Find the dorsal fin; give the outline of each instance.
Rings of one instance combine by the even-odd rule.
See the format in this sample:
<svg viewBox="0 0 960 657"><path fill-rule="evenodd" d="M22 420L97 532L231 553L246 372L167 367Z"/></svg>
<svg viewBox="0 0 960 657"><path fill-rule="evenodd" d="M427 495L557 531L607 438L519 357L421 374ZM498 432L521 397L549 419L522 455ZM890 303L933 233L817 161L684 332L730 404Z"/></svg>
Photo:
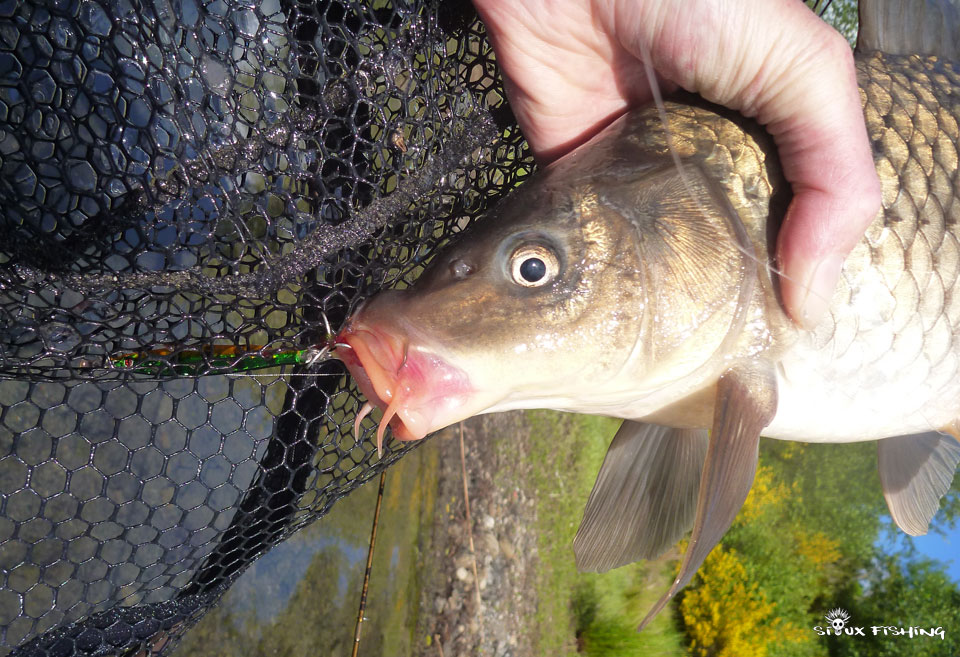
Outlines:
<svg viewBox="0 0 960 657"><path fill-rule="evenodd" d="M857 52L882 51L889 54L908 55L912 54L937 56L944 59L955 60L960 58L960 0L859 0L859 27L857 45Z"/></svg>

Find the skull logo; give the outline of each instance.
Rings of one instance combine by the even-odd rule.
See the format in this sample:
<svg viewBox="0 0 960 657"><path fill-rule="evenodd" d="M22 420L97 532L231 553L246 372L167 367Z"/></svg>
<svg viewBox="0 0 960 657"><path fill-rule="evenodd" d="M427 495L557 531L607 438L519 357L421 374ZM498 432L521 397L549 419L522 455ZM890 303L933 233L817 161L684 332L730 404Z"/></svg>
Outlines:
<svg viewBox="0 0 960 657"><path fill-rule="evenodd" d="M850 617L849 613L841 608L837 608L829 611L824 617L830 622L833 629L838 634L842 631Z"/></svg>

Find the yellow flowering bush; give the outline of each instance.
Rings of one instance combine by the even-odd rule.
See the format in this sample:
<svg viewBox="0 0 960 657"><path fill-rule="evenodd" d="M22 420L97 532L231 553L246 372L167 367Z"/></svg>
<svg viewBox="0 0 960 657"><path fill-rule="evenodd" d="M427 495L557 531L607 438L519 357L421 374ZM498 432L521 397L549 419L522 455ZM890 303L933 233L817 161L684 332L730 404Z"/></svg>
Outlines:
<svg viewBox="0 0 960 657"><path fill-rule="evenodd" d="M698 657L765 657L768 643L779 639L775 622L771 622L774 608L756 584L750 582L745 568L735 553L718 546L708 556L700 571L701 585L685 594L680 607L689 637L691 653Z"/></svg>

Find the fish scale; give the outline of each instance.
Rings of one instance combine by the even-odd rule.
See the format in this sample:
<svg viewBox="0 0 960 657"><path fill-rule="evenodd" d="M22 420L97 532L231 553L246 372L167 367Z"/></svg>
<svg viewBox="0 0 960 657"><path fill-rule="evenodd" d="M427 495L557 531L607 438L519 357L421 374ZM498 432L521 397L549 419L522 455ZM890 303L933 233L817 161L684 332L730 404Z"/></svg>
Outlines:
<svg viewBox="0 0 960 657"><path fill-rule="evenodd" d="M546 181L541 189L530 183L517 191L536 209L558 204L557 211L580 212L579 235L603 263L622 257L623 227L606 245L593 234L610 220L604 213L615 207L642 237L647 219L629 205L650 202L646 179L627 184L613 195L616 176L641 175L645 167L633 161L670 162L671 150L686 166L698 169L714 192L698 188L688 179L662 191L697 213L711 194L722 194L750 242L738 248L702 235L694 222L653 222L653 229L688 249L688 256L676 258L666 252L650 281L662 287L650 301L663 305L646 327L611 338L622 342L652 330L654 338L635 351L611 381L622 383L614 401L572 391L553 404L538 395L536 404L589 413L599 408L620 417L646 421L655 410L648 394L628 394L644 359L691 341L684 325L701 332L705 317L736 294L713 288L741 284L728 270L690 267L688 260L721 261L736 248L753 249L759 297L746 309L743 329L732 351L709 358L730 361L764 355L776 362L779 399L776 416L763 433L771 437L814 442L843 442L882 438L946 426L960 417L960 294L953 294L960 274L960 215L955 90L960 89L960 77L954 64L930 57L901 56L875 52L857 57L866 120L882 185L883 208L846 261L828 312L814 331L798 330L781 309L772 272L772 240L789 198L789 188L780 173L774 143L767 133L741 116L692 98L664 104L667 131L657 108L638 110L607 130L607 141L619 140L617 155L627 163L604 165L598 158L573 186L568 201ZM557 298L543 320L552 327L596 304L627 306L625 284L604 295L587 266L574 293ZM572 329L540 332L540 345L582 343L592 335L579 325ZM712 406L706 405L697 419L668 417L685 425L708 426ZM493 411L533 406L534 402L510 400L475 410ZM504 326L513 311L492 305L482 311ZM501 340L501 328L492 326L476 339L489 343ZM577 154L572 154L566 169L552 173L557 180L573 173ZM666 291L675 276L683 277L681 289ZM685 388L691 393L703 386L711 374ZM472 342L465 330L459 328L458 340ZM520 339L503 328L503 339ZM601 351L596 362L613 362ZM615 173L604 179L605 166ZM441 326L457 324L438 318Z"/></svg>
<svg viewBox="0 0 960 657"><path fill-rule="evenodd" d="M960 293L958 271L960 228L960 178L956 141L960 74L953 63L919 56L897 56L874 52L858 59L858 72L866 121L882 186L882 210L845 262L839 284L824 319L812 334L799 332L797 344L782 358L778 415L764 434L805 441L854 441L915 432L949 424L960 415L960 378L958 372L960 345ZM810 408L822 409L811 419Z"/></svg>
<svg viewBox="0 0 960 657"><path fill-rule="evenodd" d="M772 248L791 196L771 137L753 121L690 96L625 114L583 145L537 173L433 261L410 289L381 293L353 315L337 339L350 350L338 351L367 397L386 410L380 425L408 440L475 414L523 408L546 408L623 417L592 490L573 546L579 568L598 572L660 554L693 527L678 578L644 620L644 625L688 582L730 525L746 498L756 471L760 436L815 442L878 440L878 472L889 510L898 527L911 534L924 534L960 462L959 442L939 428L960 437L960 221L955 91L960 93L960 75L951 61L876 51L856 54L863 108L882 188L882 208L845 262L826 316L813 331L799 328L788 318L780 302ZM882 42L901 23L893 10L860 34ZM931 12L922 35L943 33ZM878 0L862 0L862 17L877 9Z"/></svg>

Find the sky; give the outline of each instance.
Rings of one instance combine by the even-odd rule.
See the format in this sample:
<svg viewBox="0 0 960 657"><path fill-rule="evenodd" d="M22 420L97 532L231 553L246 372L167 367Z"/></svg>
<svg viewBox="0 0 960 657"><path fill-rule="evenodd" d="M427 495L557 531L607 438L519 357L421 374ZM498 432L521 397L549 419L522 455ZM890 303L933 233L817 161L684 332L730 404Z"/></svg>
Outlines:
<svg viewBox="0 0 960 657"><path fill-rule="evenodd" d="M946 523L939 523L944 533L940 534L933 531L924 536L916 537L910 537L898 531L893 538L888 534L882 534L878 540L878 545L888 552L896 548L898 540L904 546L911 541L919 554L941 562L946 566L947 573L953 581L960 583L960 522L957 527L950 528L943 525Z"/></svg>
<svg viewBox="0 0 960 657"><path fill-rule="evenodd" d="M949 529L948 527L944 536L931 532L924 536L911 538L919 553L942 562L947 565L947 572L954 581L960 582L960 526Z"/></svg>

